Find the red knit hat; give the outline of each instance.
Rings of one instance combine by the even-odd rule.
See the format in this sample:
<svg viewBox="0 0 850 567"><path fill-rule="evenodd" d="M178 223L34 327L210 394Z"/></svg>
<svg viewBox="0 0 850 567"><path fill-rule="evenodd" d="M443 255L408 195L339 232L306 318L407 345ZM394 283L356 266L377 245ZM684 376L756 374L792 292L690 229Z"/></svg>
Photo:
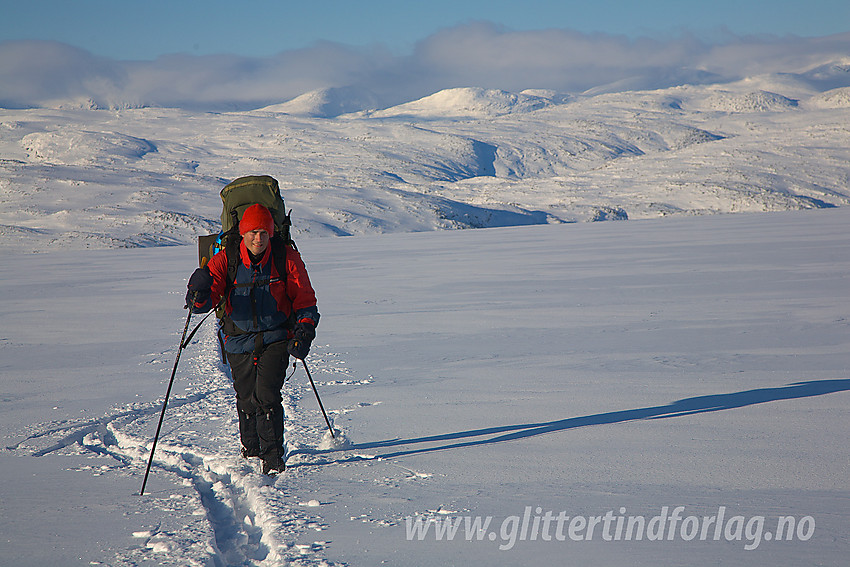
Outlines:
<svg viewBox="0 0 850 567"><path fill-rule="evenodd" d="M261 229L266 230L270 235L274 235L274 223L272 215L267 208L260 204L254 204L245 210L239 224L239 231L241 236L248 232Z"/></svg>

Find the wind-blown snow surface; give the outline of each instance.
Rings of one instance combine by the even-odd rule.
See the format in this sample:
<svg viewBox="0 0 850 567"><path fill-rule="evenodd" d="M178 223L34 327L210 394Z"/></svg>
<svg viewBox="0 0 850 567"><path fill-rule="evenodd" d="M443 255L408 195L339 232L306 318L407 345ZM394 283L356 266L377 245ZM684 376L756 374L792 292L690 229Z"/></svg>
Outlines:
<svg viewBox="0 0 850 567"><path fill-rule="evenodd" d="M220 213L219 191L227 181L246 174L270 174L279 179L286 199L298 219L296 235L350 235L688 215L834 207L850 203L847 165L850 159L849 66L838 60L803 73L772 74L730 83L687 85L658 90L618 92L624 87L611 84L580 95L536 89L518 93L470 87L449 89L392 108L369 109L369 93L353 88L326 89L258 110L228 113L204 113L158 108L111 110L36 109L0 111L0 247L31 251L64 248L137 247L191 243L197 235L216 230Z"/></svg>
<svg viewBox="0 0 850 567"><path fill-rule="evenodd" d="M3 442L0 452L0 564L7 565L478 565L841 565L847 558L850 379L848 208L833 210L372 236L351 239L303 238L299 243L320 298L322 321L309 363L324 403L347 446L328 445L323 420L300 367L286 387L288 470L273 480L239 457L234 404L226 372L218 362L212 324L207 322L182 357L146 496L137 495L184 318L182 290L196 259L193 246L38 254L6 253L0 266ZM663 514L672 539L627 536L615 518L643 517L648 523ZM437 521L493 517L480 539L461 525L453 541L436 540ZM724 527L690 539L692 523L708 518ZM796 521L789 541L775 541L780 516ZM431 527L421 540L407 528L407 517ZM554 520L561 514L586 521L559 531ZM599 521L591 538L586 524Z"/></svg>

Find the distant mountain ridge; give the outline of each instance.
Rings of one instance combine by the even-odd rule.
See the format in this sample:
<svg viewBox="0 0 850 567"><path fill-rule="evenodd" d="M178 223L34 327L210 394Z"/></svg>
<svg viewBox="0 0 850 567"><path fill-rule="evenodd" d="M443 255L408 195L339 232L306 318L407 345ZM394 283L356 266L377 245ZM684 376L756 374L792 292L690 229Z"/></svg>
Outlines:
<svg viewBox="0 0 850 567"><path fill-rule="evenodd" d="M240 175L269 174L277 178L293 212L295 236L353 235L532 224L656 218L662 216L791 210L850 205L847 170L850 159L850 66L839 59L801 73L766 73L741 80L640 91L565 93L550 89L505 90L481 87L451 87L412 101L390 106L369 89L357 87L325 88L255 110L216 112L154 107L101 110L93 100L56 109L0 109L0 247L39 251L57 248L143 247L188 243L219 226L221 186Z"/></svg>
<svg viewBox="0 0 850 567"><path fill-rule="evenodd" d="M349 114L367 118L414 118L419 119L482 118L527 113L589 97L610 94L703 86L715 92L704 101L707 106L717 110L737 112L789 110L811 98L815 107L840 107L846 104L841 89L850 88L850 58L840 58L820 64L800 73L777 73L752 77L730 82L715 74L700 70L659 70L655 73L623 79L615 83L600 86L578 94L564 93L549 89L525 89L519 92L479 87L456 87L444 89L414 100L386 107L379 95L367 88L351 86L321 88L300 95L288 101L259 108L257 112L270 112L318 118L334 118ZM741 88L732 88L732 84L751 85L748 92L740 92Z"/></svg>

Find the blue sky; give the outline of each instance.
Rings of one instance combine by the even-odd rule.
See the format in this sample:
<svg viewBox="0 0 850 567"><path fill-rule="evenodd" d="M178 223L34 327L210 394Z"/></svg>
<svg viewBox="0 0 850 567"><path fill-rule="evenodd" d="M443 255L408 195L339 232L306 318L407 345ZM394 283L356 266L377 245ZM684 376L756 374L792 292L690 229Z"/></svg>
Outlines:
<svg viewBox="0 0 850 567"><path fill-rule="evenodd" d="M0 41L37 39L64 42L98 55L121 60L150 60L164 54L179 53L202 55L226 53L261 57L312 46L318 41L327 40L351 46L382 45L397 55L411 51L416 43L442 29L477 21L489 21L513 31L558 29L661 38L691 32L704 39L723 35L723 29L735 35L761 34L810 36L823 36L850 31L850 0L518 0L305 0L293 1L147 0L139 3L120 0L0 0Z"/></svg>

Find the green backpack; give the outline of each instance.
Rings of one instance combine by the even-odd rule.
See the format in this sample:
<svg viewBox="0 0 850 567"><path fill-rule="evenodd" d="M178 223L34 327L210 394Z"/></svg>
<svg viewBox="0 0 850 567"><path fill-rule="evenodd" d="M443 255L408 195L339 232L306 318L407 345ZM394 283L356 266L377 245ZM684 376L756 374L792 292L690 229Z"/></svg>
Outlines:
<svg viewBox="0 0 850 567"><path fill-rule="evenodd" d="M236 225L246 209L254 204L260 204L264 206L271 212L275 225L275 233L289 235L290 218L286 211L277 180L269 176L248 176L239 178L226 185L220 193L223 204L223 209L221 217L223 234L227 232Z"/></svg>
<svg viewBox="0 0 850 567"><path fill-rule="evenodd" d="M241 237L238 230L238 225L244 211L253 204L262 204L271 212L275 225L275 234L271 235L273 243L276 240L295 247L290 234L291 221L290 216L286 211L277 180L269 176L246 176L237 179L227 184L220 192L223 205L221 216L222 229L220 233L201 236L198 238L199 250L199 265L203 267L213 255L235 240L237 245Z"/></svg>

